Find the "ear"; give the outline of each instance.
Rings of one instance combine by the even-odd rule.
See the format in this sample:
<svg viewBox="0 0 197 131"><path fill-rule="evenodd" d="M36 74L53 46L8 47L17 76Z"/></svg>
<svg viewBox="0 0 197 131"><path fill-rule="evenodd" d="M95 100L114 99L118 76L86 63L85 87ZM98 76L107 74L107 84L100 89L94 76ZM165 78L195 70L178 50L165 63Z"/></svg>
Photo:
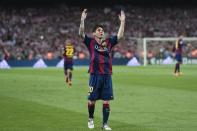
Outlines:
<svg viewBox="0 0 197 131"><path fill-rule="evenodd" d="M97 34L94 32L91 34L94 36Z"/></svg>

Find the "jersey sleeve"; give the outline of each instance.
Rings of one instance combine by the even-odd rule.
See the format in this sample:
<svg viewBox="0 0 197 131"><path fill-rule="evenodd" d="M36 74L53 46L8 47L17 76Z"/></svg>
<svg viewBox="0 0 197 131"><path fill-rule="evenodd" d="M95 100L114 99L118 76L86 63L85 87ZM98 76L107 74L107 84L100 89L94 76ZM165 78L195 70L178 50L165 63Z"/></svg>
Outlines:
<svg viewBox="0 0 197 131"><path fill-rule="evenodd" d="M113 36L109 38L110 44L111 42L112 47L116 45L118 42L117 36Z"/></svg>
<svg viewBox="0 0 197 131"><path fill-rule="evenodd" d="M85 36L83 43L87 46L88 50L89 49L91 40L91 38L86 35Z"/></svg>
<svg viewBox="0 0 197 131"><path fill-rule="evenodd" d="M182 41L181 46L183 47L187 45L184 41Z"/></svg>

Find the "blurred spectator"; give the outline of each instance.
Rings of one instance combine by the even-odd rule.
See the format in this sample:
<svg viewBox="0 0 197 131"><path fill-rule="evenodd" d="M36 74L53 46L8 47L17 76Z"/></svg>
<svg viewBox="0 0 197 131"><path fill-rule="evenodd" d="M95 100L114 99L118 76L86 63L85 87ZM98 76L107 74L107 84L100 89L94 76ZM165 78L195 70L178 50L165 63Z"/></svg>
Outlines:
<svg viewBox="0 0 197 131"><path fill-rule="evenodd" d="M81 8L76 6L69 7L66 5L57 5L52 8L42 7L32 8L10 8L1 6L0 11L0 39L5 45L6 49L10 52L9 57L11 59L15 59L19 60L24 59L29 59L29 60L42 58L51 59L61 57L61 51L59 51L59 46L64 42L65 38L70 38L74 41L77 54L76 58L88 58L89 56L87 49L84 44L80 44L81 41L78 35L78 28L79 22L78 18L81 14ZM180 32L181 32L190 37L197 37L197 31L195 30L197 27L197 18L196 16L197 8L171 8L167 7L155 8L147 8L137 7L129 5L125 5L126 15L127 19L126 23L125 38L120 44L113 49L113 57L118 58L133 57L133 51L137 51L137 41L130 38L157 37L177 37ZM87 24L87 33L91 34L91 30L94 22L98 20L103 21L102 24L106 27L105 31L110 33L105 35L117 34L118 29L116 28L119 23L114 22L117 17L120 6L90 8L88 16L90 20ZM191 50L187 50L188 56L190 55L196 57L195 52L197 46L191 43ZM150 43L150 49L152 49L154 56L159 50L161 46L155 46L153 41L152 46ZM165 58L170 53L171 48L170 43L162 52ZM129 49L132 52L128 52Z"/></svg>
<svg viewBox="0 0 197 131"><path fill-rule="evenodd" d="M132 54L131 50L129 50L127 51L125 56L127 57L125 58L131 59L133 56L133 52Z"/></svg>
<svg viewBox="0 0 197 131"><path fill-rule="evenodd" d="M197 49L196 49L194 50L193 50L191 54L193 58L194 57L197 57Z"/></svg>
<svg viewBox="0 0 197 131"><path fill-rule="evenodd" d="M79 52L79 59L84 59L85 58L85 54L83 52Z"/></svg>
<svg viewBox="0 0 197 131"><path fill-rule="evenodd" d="M10 56L10 54L6 48L3 44L1 40L0 42L0 60L4 60L2 59L7 60Z"/></svg>

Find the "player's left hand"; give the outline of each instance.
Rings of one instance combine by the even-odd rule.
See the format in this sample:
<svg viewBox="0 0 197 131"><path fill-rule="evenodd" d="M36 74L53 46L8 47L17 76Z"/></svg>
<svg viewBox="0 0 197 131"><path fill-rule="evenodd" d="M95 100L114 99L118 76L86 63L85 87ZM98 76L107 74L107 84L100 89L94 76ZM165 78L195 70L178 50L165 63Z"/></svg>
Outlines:
<svg viewBox="0 0 197 131"><path fill-rule="evenodd" d="M126 18L125 14L123 10L121 10L121 12L119 16L119 18L121 22L125 22L125 18Z"/></svg>
<svg viewBox="0 0 197 131"><path fill-rule="evenodd" d="M84 9L81 16L81 21L84 21L86 18L87 14L86 10L87 12L87 9Z"/></svg>

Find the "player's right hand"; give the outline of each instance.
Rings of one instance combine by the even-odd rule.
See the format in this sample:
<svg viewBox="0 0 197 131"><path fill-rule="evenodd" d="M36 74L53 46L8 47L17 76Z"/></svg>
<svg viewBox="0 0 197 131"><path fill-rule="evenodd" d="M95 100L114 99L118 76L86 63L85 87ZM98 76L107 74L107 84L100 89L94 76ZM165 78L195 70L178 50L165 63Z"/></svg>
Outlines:
<svg viewBox="0 0 197 131"><path fill-rule="evenodd" d="M119 18L121 22L125 22L125 18L126 18L125 14L123 10L121 10L119 17Z"/></svg>

